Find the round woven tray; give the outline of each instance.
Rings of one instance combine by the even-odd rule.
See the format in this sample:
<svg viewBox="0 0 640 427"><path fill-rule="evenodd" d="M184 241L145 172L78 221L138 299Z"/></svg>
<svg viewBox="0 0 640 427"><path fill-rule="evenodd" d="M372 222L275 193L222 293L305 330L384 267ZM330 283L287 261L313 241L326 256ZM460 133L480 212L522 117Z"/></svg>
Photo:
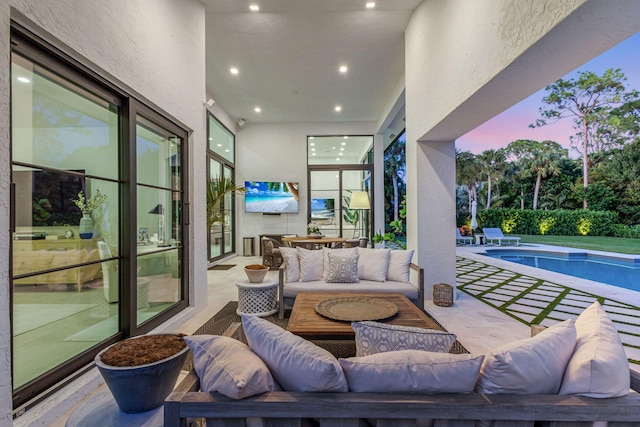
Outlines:
<svg viewBox="0 0 640 427"><path fill-rule="evenodd" d="M316 312L323 316L334 320L347 321L354 321L377 320L389 318L398 312L398 307L393 303L381 299L362 297L338 297L323 300L317 303L315 307Z"/></svg>

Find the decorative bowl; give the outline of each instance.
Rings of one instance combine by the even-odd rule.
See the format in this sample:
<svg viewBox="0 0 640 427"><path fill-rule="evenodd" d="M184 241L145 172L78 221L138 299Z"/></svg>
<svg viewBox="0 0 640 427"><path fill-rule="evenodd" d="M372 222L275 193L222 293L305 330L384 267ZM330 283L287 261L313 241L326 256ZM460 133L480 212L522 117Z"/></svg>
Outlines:
<svg viewBox="0 0 640 427"><path fill-rule="evenodd" d="M251 264L244 267L244 269L248 279L250 283L259 283L263 281L266 275L269 270L268 266L261 264Z"/></svg>

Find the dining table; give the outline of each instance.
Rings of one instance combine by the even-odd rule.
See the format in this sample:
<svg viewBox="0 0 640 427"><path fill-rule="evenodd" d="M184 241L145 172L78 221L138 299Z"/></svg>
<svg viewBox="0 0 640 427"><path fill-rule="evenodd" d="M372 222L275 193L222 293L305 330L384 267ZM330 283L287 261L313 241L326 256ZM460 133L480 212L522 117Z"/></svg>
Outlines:
<svg viewBox="0 0 640 427"><path fill-rule="evenodd" d="M310 244L320 248L325 247L332 247L339 243L344 243L347 239L342 237L334 237L322 236L318 237L314 236L298 236L296 237L282 237L281 240L291 246L296 243Z"/></svg>

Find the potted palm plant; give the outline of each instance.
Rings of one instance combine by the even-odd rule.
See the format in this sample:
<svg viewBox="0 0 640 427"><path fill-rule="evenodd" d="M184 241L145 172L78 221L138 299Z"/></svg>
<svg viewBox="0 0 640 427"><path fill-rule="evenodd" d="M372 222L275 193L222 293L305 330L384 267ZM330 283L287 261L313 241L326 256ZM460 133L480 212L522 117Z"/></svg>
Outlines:
<svg viewBox="0 0 640 427"><path fill-rule="evenodd" d="M236 186L232 178L221 176L217 176L217 177L209 179L207 185L207 197L206 201L207 213L207 229L210 230L216 224L222 223L224 219L224 214L223 210L224 206L224 200L226 195L236 192L246 192L246 187L242 186Z"/></svg>

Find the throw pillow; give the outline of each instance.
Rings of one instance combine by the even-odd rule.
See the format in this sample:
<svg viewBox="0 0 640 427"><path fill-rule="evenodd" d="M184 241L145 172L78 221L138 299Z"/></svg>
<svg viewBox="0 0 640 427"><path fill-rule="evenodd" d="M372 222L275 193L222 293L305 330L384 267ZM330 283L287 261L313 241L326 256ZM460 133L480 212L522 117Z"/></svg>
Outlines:
<svg viewBox="0 0 640 427"><path fill-rule="evenodd" d="M380 282L386 281L388 268L389 266L391 249L371 249L358 247L357 250L360 256L358 268L358 277L362 280L368 280Z"/></svg>
<svg viewBox="0 0 640 427"><path fill-rule="evenodd" d="M472 391L478 378L484 355L457 354L425 352L418 350L405 350L394 352L382 353L361 357L339 359L347 380L350 390L355 392L442 393L467 393Z"/></svg>
<svg viewBox="0 0 640 427"><path fill-rule="evenodd" d="M358 263L359 255L340 255L329 253L328 256L329 261L326 282L329 283L358 283Z"/></svg>
<svg viewBox="0 0 640 427"><path fill-rule="evenodd" d="M244 344L230 337L207 335L195 335L183 337L193 354L194 367L200 380L200 389L205 392L217 392L234 399L239 399L274 390L274 383L273 378L264 362Z"/></svg>
<svg viewBox="0 0 640 427"><path fill-rule="evenodd" d="M345 392L349 390L344 374L336 357L327 351L300 337L295 335L264 319L254 316L242 316L243 329L250 347L267 365L275 379L282 387L286 391L315 392Z"/></svg>
<svg viewBox="0 0 640 427"><path fill-rule="evenodd" d="M566 368L559 393L563 395L572 394L595 398L606 398L623 396L628 394L630 385L629 364L618 332L613 323L599 303L595 302L581 313L575 322L577 333L577 342L575 350Z"/></svg>
<svg viewBox="0 0 640 427"><path fill-rule="evenodd" d="M391 250L388 270L387 273L387 281L410 282L410 264L415 250Z"/></svg>
<svg viewBox="0 0 640 427"><path fill-rule="evenodd" d="M412 349L433 352L447 353L457 338L456 335L441 331L406 326L392 325L370 321L365 321L361 322L353 322L351 325L355 333L356 351L356 356L365 356L373 354L392 351Z"/></svg>
<svg viewBox="0 0 640 427"><path fill-rule="evenodd" d="M296 282L300 280L300 263L297 251L295 248L280 247L280 251L282 256L285 264L286 278L286 282Z"/></svg>
<svg viewBox="0 0 640 427"><path fill-rule="evenodd" d="M488 394L500 394L504 393L519 394L554 394L558 392L564 371L568 361L574 349L576 341L576 329L572 318L548 328L534 337L510 343L497 349L486 356L481 369L481 375L477 385L477 392Z"/></svg>
<svg viewBox="0 0 640 427"><path fill-rule="evenodd" d="M329 264L329 260L328 255L329 253L354 256L358 255L357 248L346 248L336 249L324 248L322 249L323 255L323 267L324 271L322 280L326 281L328 273Z"/></svg>
<svg viewBox="0 0 640 427"><path fill-rule="evenodd" d="M300 280L304 282L323 280L323 251L317 250L310 250L298 247L296 249L298 255L300 266Z"/></svg>

